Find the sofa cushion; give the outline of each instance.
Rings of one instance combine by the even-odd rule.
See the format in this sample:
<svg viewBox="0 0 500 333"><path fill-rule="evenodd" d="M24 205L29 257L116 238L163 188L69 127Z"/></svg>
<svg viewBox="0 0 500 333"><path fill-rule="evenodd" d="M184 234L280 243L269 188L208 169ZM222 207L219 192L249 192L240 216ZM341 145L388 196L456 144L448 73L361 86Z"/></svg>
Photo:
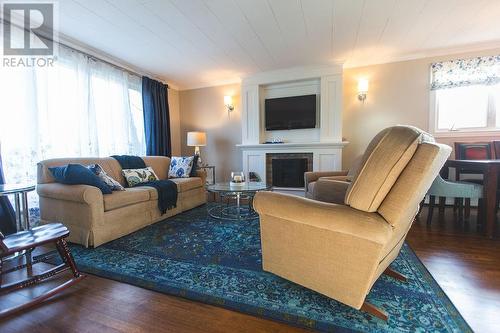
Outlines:
<svg viewBox="0 0 500 333"><path fill-rule="evenodd" d="M422 132L416 128L408 126L394 126L381 131L370 143L363 156L360 168L349 186L345 200L345 204L357 209L368 212L375 212L378 208L417 149Z"/></svg>
<svg viewBox="0 0 500 333"><path fill-rule="evenodd" d="M103 196L104 200L104 210L108 211L123 207L142 202L149 201L151 197L149 188L143 187L136 187L132 188L128 188L123 191L117 191L112 194L106 195Z"/></svg>
<svg viewBox="0 0 500 333"><path fill-rule="evenodd" d="M202 179L199 177L191 177L189 178L173 178L169 180L171 180L177 184L177 188L178 192L183 192L203 186Z"/></svg>
<svg viewBox="0 0 500 333"><path fill-rule="evenodd" d="M172 181L177 184L177 189L178 193L184 192L201 187L202 187L202 181L200 177L194 177L190 178L183 178L169 179ZM155 188L146 186L141 186L139 185L140 188L148 189L150 194L150 200L157 200L158 198L158 194Z"/></svg>
<svg viewBox="0 0 500 333"><path fill-rule="evenodd" d="M152 168L160 180L163 180L168 179L168 174L170 163L170 159L169 157L161 156L144 156L142 158L147 166Z"/></svg>

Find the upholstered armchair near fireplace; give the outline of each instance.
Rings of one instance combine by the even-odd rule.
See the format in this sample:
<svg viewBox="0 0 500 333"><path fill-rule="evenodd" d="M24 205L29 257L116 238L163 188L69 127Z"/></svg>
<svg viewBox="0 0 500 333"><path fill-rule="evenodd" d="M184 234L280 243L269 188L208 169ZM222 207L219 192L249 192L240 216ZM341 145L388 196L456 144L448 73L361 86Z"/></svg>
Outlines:
<svg viewBox="0 0 500 333"><path fill-rule="evenodd" d="M361 162L362 156L357 157L349 169L350 170L340 171L324 171L306 172L304 173L305 197L319 201L342 204L348 187L354 176L359 168Z"/></svg>
<svg viewBox="0 0 500 333"><path fill-rule="evenodd" d="M388 267L398 255L417 212L419 204L451 152L451 147L433 142L433 138L421 130L407 126L395 126L383 130L372 140L364 154L360 165L347 189L343 204L332 204L295 196L270 192L258 192L254 200L254 207L260 216L263 269L323 294L354 308L364 310L383 319L388 319L383 311L364 301L373 285L382 273L405 280L402 276Z"/></svg>

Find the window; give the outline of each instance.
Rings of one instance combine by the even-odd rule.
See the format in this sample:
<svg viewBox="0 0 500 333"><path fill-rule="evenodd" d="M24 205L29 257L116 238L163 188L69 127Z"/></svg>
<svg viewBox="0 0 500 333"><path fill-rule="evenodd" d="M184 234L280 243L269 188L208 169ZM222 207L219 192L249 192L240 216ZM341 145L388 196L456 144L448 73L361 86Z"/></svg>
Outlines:
<svg viewBox="0 0 500 333"><path fill-rule="evenodd" d="M119 154L144 155L146 150L142 106L142 91L141 78L110 65L98 61L79 52L60 46L58 59L53 67L13 68L0 68L0 141L6 182L36 182L36 163L41 160L62 157L107 156Z"/></svg>
<svg viewBox="0 0 500 333"><path fill-rule="evenodd" d="M483 85L477 85L463 87L443 89L435 91L436 123L436 131L473 130L500 130L500 85L489 86Z"/></svg>
<svg viewBox="0 0 500 333"><path fill-rule="evenodd" d="M431 68L432 80L431 84L433 105L431 105L431 128L435 133L453 131L463 132L496 131L500 130L500 56L495 57L484 57L460 60L455 60L433 64Z"/></svg>

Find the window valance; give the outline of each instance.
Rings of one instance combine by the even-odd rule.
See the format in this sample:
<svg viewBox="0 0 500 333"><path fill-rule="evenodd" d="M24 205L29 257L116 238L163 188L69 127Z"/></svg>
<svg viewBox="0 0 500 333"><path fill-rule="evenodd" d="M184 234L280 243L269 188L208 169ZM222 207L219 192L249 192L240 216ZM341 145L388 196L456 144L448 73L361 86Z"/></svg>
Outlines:
<svg viewBox="0 0 500 333"><path fill-rule="evenodd" d="M471 85L487 85L500 83L500 55L490 56L463 59L458 59L434 63L431 66L431 90L459 87Z"/></svg>

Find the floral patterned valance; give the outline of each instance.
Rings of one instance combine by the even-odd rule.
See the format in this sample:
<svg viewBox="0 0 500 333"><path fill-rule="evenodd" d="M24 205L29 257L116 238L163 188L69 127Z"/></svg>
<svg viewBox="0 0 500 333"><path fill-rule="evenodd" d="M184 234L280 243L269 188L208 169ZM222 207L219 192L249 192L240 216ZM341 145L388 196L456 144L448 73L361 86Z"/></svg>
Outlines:
<svg viewBox="0 0 500 333"><path fill-rule="evenodd" d="M467 59L459 59L435 63L431 64L431 90L441 89L481 84L487 85L500 83L500 55L495 56L478 57Z"/></svg>

